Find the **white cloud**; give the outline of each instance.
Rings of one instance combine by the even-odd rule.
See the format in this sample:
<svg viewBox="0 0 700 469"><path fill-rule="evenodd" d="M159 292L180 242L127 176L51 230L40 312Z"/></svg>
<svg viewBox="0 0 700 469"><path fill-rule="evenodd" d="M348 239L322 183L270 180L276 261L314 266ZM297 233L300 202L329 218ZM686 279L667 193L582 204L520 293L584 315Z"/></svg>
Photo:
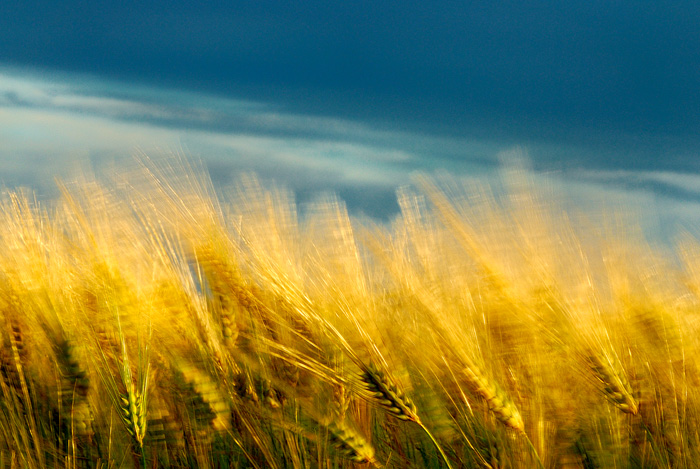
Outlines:
<svg viewBox="0 0 700 469"><path fill-rule="evenodd" d="M185 119L207 121L213 119L213 112L198 107L175 105L171 103L155 103L115 97L95 95L93 90L88 86L81 90L79 86L70 84L70 82L41 80L37 78L12 75L0 71L0 107L15 108L34 108L49 111L63 111L71 113L85 114L122 119L160 120L175 119Z"/></svg>
<svg viewBox="0 0 700 469"><path fill-rule="evenodd" d="M12 75L0 72L0 138L4 144L0 148L0 170L5 178L12 180L12 173L29 173L44 154L44 167L53 170L86 154L126 158L136 150L146 152L176 150L185 145L189 151L211 161L218 161L244 170L271 171L277 176L284 175L285 168L296 174L305 173L307 179L318 177L326 180L327 185L367 185L396 186L404 182L411 168L402 167L412 162L414 155L392 144L401 140L401 135L375 130L361 124L338 119L301 116L276 112L250 102L231 100L214 100L206 95L197 100L193 94L154 93L144 100L129 96L116 98L109 94L95 94L93 87L86 91L70 81L49 81L30 76Z"/></svg>
<svg viewBox="0 0 700 469"><path fill-rule="evenodd" d="M176 134L172 131L141 124L136 124L111 120L106 118L87 116L75 113L28 108L0 108L0 133L3 143L1 150L4 154L5 161L12 158L12 152L16 152L44 150L48 152L47 157L51 157L52 151L60 155L67 150L79 148L87 150L112 150L178 143Z"/></svg>

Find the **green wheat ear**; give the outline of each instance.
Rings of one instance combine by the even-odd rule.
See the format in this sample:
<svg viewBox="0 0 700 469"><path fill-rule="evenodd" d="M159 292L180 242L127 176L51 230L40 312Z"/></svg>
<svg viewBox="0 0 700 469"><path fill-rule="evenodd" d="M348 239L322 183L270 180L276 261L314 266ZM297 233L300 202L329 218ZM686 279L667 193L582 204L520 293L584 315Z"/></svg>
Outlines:
<svg viewBox="0 0 700 469"><path fill-rule="evenodd" d="M147 422L147 411L146 394L136 390L132 383L127 383L127 393L120 396L120 416L129 434L142 446L146 434Z"/></svg>

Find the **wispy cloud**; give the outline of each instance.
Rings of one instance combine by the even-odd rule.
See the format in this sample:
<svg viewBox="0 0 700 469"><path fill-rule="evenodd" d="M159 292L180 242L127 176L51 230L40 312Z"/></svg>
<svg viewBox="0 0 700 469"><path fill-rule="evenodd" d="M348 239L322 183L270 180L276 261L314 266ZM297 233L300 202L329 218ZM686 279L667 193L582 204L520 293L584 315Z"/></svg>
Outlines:
<svg viewBox="0 0 700 469"><path fill-rule="evenodd" d="M596 180L633 186L642 186L657 185L662 186L668 189L677 190L685 192L689 195L695 195L700 196L700 174L669 171L641 171L619 170L612 171L592 170L588 170L579 172L581 177L591 180Z"/></svg>
<svg viewBox="0 0 700 469"><path fill-rule="evenodd" d="M231 98L217 97L180 90L164 90L101 80L88 76L62 75L49 79L0 67L0 107L11 108L28 108L95 116L127 121L135 120L182 130L197 128L213 132L232 133L272 134L286 136L380 143L399 140L406 136L401 133L377 129L362 123L336 118L286 113L268 104Z"/></svg>
<svg viewBox="0 0 700 469"><path fill-rule="evenodd" d="M50 79L13 70L0 70L0 137L3 142L0 152L3 179L8 183L32 176L28 183L37 183L37 175L61 170L67 163L127 158L136 150L149 153L183 149L220 170L213 178L221 178L239 171L256 171L296 190L378 190L391 195L396 187L409 181L411 173L417 170L430 170L455 161L454 152L479 154L472 164L466 156L460 164L464 167L477 167L496 153L497 148L483 143L466 144L455 139L440 138L378 128L364 123L335 118L291 114L268 104L240 100L219 98L188 92L155 89L104 82L88 77L63 76Z"/></svg>
<svg viewBox="0 0 700 469"><path fill-rule="evenodd" d="M215 111L201 107L167 101L168 95L159 95L156 89L151 91L151 100L110 96L105 88L108 83L101 83L89 78L73 81L68 77L56 80L41 79L31 75L12 74L0 69L0 107L13 108L28 108L48 111L73 113L128 120L165 121L169 120L210 121L215 118Z"/></svg>

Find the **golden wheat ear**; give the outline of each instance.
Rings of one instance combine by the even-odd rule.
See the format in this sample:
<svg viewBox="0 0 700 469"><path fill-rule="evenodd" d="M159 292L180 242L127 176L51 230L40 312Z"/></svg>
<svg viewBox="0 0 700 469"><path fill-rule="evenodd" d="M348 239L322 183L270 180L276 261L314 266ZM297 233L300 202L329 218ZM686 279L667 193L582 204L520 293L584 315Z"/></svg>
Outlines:
<svg viewBox="0 0 700 469"><path fill-rule="evenodd" d="M623 374L618 372L605 360L595 353L591 353L587 358L590 369L594 372L595 377L602 387L605 395L611 402L623 412L634 415L638 413L639 407L637 402L633 396L631 387Z"/></svg>
<svg viewBox="0 0 700 469"><path fill-rule="evenodd" d="M518 410L505 392L495 383L490 381L479 369L474 366L468 366L464 368L463 373L471 390L486 401L489 409L502 424L520 432L524 432L524 423Z"/></svg>
<svg viewBox="0 0 700 469"><path fill-rule="evenodd" d="M387 411L391 415L401 420L420 423L415 404L400 390L390 377L380 370L373 364L365 367L361 379L374 401Z"/></svg>
<svg viewBox="0 0 700 469"><path fill-rule="evenodd" d="M375 457L375 451L371 444L355 429L343 422L339 421L335 421L325 425L329 435L330 442L337 452L347 459L356 463L368 463L372 465L376 465Z"/></svg>
<svg viewBox="0 0 700 469"><path fill-rule="evenodd" d="M208 373L201 370L194 365L179 358L175 363L176 373L179 378L179 383L183 396L192 407L201 423L211 427L214 431L225 431L231 428L230 406L225 396L221 393L217 384Z"/></svg>
<svg viewBox="0 0 700 469"><path fill-rule="evenodd" d="M75 434L82 436L92 435L93 431L90 405L87 399L90 388L90 381L86 370L82 367L76 352L76 348L71 340L64 338L56 343L57 357L61 373L62 411L65 417L72 418Z"/></svg>
<svg viewBox="0 0 700 469"><path fill-rule="evenodd" d="M163 443L167 446L184 447L184 441L183 431L179 423L166 406L161 402L157 402L150 413L148 432L153 442L158 443Z"/></svg>
<svg viewBox="0 0 700 469"><path fill-rule="evenodd" d="M390 376L378 368L371 362L368 366L360 364L363 369L363 373L361 379L365 386L365 390L370 394L372 400L377 403L392 416L401 420L413 422L419 426L431 440L443 459L447 467L451 469L450 463L442 448L430 431L422 422L417 414L417 409L414 403L398 387Z"/></svg>

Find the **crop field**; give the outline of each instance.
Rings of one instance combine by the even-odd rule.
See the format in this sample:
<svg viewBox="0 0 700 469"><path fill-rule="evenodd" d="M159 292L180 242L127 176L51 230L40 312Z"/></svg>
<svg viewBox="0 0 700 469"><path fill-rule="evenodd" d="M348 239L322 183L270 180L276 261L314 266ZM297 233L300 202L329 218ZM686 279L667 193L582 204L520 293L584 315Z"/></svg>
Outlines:
<svg viewBox="0 0 700 469"><path fill-rule="evenodd" d="M145 159L135 168L58 183L59 197L39 201L30 190L4 190L0 204L0 468L373 468L687 468L700 466L700 242L689 233L679 235L672 246L649 243L633 218L619 213L574 213L531 182L526 171L505 171L500 191L487 185L420 177L398 192L400 215L384 224L349 216L343 202L329 195L299 208L290 193L245 175L226 189L215 190L202 169L185 161L153 162Z"/></svg>

